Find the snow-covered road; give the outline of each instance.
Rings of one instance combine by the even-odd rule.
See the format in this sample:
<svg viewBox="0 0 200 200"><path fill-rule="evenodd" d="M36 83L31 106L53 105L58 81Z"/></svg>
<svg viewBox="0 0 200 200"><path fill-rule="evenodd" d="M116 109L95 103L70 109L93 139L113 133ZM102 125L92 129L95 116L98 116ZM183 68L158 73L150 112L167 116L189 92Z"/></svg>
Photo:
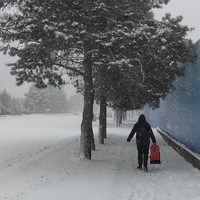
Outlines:
<svg viewBox="0 0 200 200"><path fill-rule="evenodd" d="M149 165L149 173L137 170L137 153L134 139L128 144L126 139L132 127L133 122L127 122L117 129L110 119L108 122L108 137L103 145L96 143L96 151L93 151L92 160L90 161L79 158L79 143L81 115L62 114L64 115L37 115L6 117L0 117L0 200L81 200L150 200L199 200L200 194L200 172L187 162L165 142L159 134L155 131L157 142L160 146L161 150L161 165ZM98 122L94 122L94 132L97 132Z"/></svg>

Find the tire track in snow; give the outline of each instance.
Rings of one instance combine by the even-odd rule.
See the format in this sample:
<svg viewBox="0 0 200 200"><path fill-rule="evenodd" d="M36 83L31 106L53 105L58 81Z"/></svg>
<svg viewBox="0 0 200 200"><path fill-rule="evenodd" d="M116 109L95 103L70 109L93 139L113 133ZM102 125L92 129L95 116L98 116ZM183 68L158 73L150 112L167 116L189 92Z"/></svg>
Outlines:
<svg viewBox="0 0 200 200"><path fill-rule="evenodd" d="M134 177L132 179L132 191L128 200L140 200L144 199L153 200L154 194L153 187L154 189L154 184L151 183L153 182L148 179L145 178L147 178L146 175L147 175L146 172L140 171L142 172L134 173ZM138 180L143 179L140 181Z"/></svg>
<svg viewBox="0 0 200 200"><path fill-rule="evenodd" d="M131 178L131 191L128 200L140 200L144 199L153 200L154 198L154 190L155 186L154 181L154 176L152 176L151 172L146 172L142 170L139 170L135 167L137 167L137 150L135 145L132 145L131 151L130 153L132 157L132 173L133 171Z"/></svg>
<svg viewBox="0 0 200 200"><path fill-rule="evenodd" d="M145 199L152 200L160 200L158 199L157 199L155 193L159 187L158 176L159 173L163 173L160 170L160 166L158 165L148 165L149 172L146 172L142 170L138 170L137 167L137 152L136 141L132 141L131 148L129 147L130 152L128 153L131 155L132 163L132 173L133 171L131 178L131 186L132 186L129 197L127 200L141 200Z"/></svg>
<svg viewBox="0 0 200 200"><path fill-rule="evenodd" d="M112 169L114 170L112 198L116 200L140 200L144 199L153 200L154 194L154 190L155 186L154 184L155 180L155 176L151 176L151 174L143 171L136 170L137 164L137 150L135 144L131 144L126 142L126 136L119 136L109 135L109 139L107 141L109 144L109 148L111 148L113 153L112 158Z"/></svg>
<svg viewBox="0 0 200 200"><path fill-rule="evenodd" d="M132 161L130 158L130 149L128 145L127 147L126 137L125 135L121 136L117 135L118 136L109 134L109 139L108 137L107 141L109 144L109 149L112 149L112 156L111 158L113 173L112 187L111 189L112 199L119 200L127 199L129 195L129 191L131 190L131 181L130 177L132 176Z"/></svg>

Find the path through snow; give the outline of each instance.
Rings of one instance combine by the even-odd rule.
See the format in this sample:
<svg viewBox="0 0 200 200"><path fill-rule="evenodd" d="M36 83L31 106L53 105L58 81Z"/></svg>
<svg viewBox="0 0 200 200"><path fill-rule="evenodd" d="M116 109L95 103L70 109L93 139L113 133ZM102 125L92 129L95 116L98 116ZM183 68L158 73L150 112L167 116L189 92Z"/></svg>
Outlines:
<svg viewBox="0 0 200 200"><path fill-rule="evenodd" d="M154 130L159 146L160 144L162 165L149 165L149 172L140 171L136 169L137 165L137 152L134 138L129 144L125 141L132 127L133 121L124 123L121 127L115 128L111 120L108 121L108 137L103 145L97 143L96 149L93 153L91 161L80 159L78 155L79 147L79 137L81 116L68 115L37 115L0 118L0 127L2 127L0 135L0 200L81 200L142 200L199 200L200 194L200 172L188 163L176 152L169 146L165 142L159 134ZM94 122L94 131L97 132L98 122Z"/></svg>

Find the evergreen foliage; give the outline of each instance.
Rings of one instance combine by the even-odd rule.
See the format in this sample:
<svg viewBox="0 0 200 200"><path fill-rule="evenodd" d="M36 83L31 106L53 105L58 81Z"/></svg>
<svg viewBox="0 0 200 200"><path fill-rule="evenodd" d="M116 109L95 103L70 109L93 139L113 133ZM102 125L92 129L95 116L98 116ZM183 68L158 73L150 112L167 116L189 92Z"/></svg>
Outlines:
<svg viewBox="0 0 200 200"><path fill-rule="evenodd" d="M31 86L29 89L28 93L25 94L26 97L24 101L24 107L28 114L29 113L62 113L67 112L67 102L65 93L63 88L61 89L57 89L53 87L49 86L48 87L44 89L36 88L35 86Z"/></svg>
<svg viewBox="0 0 200 200"><path fill-rule="evenodd" d="M15 41L20 44L16 46L6 46L2 49L7 52L12 56L18 55L19 60L13 64L11 72L16 78L18 86L26 82L33 82L38 87L45 87L49 84L55 86L65 84L65 74L76 75L83 75L84 72L82 68L83 56L85 53L96 48L109 60L110 65L114 65L123 61L124 57L128 58L134 54L127 55L128 50L127 47L135 48L135 39L144 30L143 26L146 15L151 8L160 6L168 1L157 0L153 1L145 0L144 2L139 0L135 1L126 0L126 1L117 0L113 1L102 1L80 0L70 1L60 0L62 1L48 0L40 1L34 0L30 1L24 0L19 1L15 0L4 1L4 6L11 4L15 5L14 14L9 12L2 17L0 24L1 29L0 34L1 39L5 42L10 41ZM127 49L125 57L120 53ZM138 40L144 40L141 35Z"/></svg>
<svg viewBox="0 0 200 200"><path fill-rule="evenodd" d="M5 88L1 93L0 91L0 115L11 115L20 114L24 113L23 104L23 100L21 99L11 97L11 96L6 90Z"/></svg>
<svg viewBox="0 0 200 200"><path fill-rule="evenodd" d="M134 24L129 33L124 31L122 34L124 39L118 42L110 40L109 47L110 52L116 52L112 54L117 58L113 60L103 55L100 62L94 63L100 66L95 69L98 69L95 87L100 94L103 92L112 107L117 108L122 108L127 110L134 109L140 109L146 104L155 107L159 107L160 98L164 98L170 90L174 89L173 83L177 76L183 75L184 71L183 63L190 61L194 58L194 54L191 49L193 45L191 41L185 38L185 37L190 29L187 26L181 25L182 17L172 18L168 13L161 21L157 21L150 17L143 19L142 23ZM120 52L115 51L120 49ZM126 26L125 29L129 29Z"/></svg>

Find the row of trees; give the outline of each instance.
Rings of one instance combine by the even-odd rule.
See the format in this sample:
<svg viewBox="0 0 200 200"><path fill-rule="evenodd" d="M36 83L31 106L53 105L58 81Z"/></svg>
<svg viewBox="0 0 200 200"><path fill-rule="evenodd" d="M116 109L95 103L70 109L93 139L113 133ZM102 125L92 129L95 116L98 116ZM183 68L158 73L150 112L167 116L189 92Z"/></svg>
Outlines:
<svg viewBox="0 0 200 200"><path fill-rule="evenodd" d="M51 86L50 86L45 89L39 89L33 86L31 86L26 94L24 99L16 98L12 97L5 89L1 92L0 93L0 114L5 115L23 114L48 113L63 113L68 111L69 105L68 107L69 102L67 101L65 92L63 88L61 89L57 89Z"/></svg>
<svg viewBox="0 0 200 200"><path fill-rule="evenodd" d="M91 150L94 145L94 141L92 125L93 113L93 104L95 99L99 102L100 106L100 142L103 143L106 133L106 108L107 104L116 109L125 110L142 108L147 102L150 106L158 107L160 98L164 98L173 87L173 82L176 77L183 74L183 67L179 64L191 60L191 41L185 38L190 28L181 24L182 17L173 18L168 14L160 21L155 20L153 16L152 9L161 7L169 1L167 0L114 0L110 1L106 0L47 0L42 1L34 0L30 1L24 0L4 0L1 5L4 13L0 20L0 38L4 43L2 50L12 56L17 56L18 60L11 65L11 72L16 78L18 85L28 82L33 82L37 88L47 87L48 84L57 87L66 84L66 75L70 76L74 84L84 97L84 101L83 116L81 126L81 151L86 159L91 159ZM7 12L10 6L15 8L13 13ZM8 43L15 40L15 43Z"/></svg>
<svg viewBox="0 0 200 200"><path fill-rule="evenodd" d="M23 104L23 100L16 98L12 97L6 90L5 88L1 93L0 91L0 114L3 115L9 115L20 114L24 112Z"/></svg>
<svg viewBox="0 0 200 200"><path fill-rule="evenodd" d="M25 95L24 105L24 109L29 113L63 113L67 112L68 105L67 104L67 100L65 92L63 88L59 89L49 86L47 88L43 89L39 89L34 86L31 86L29 90Z"/></svg>

